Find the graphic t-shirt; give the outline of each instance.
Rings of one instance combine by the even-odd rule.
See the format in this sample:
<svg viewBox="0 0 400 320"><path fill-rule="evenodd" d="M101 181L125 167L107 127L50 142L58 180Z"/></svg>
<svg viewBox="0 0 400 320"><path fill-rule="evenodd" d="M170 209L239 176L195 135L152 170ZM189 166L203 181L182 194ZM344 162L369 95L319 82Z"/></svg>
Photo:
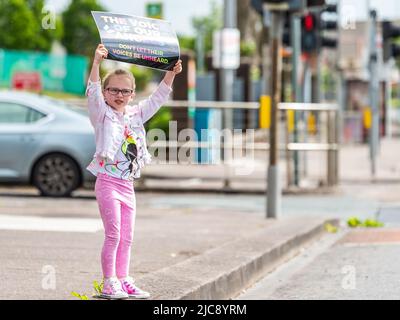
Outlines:
<svg viewBox="0 0 400 320"><path fill-rule="evenodd" d="M143 141L142 140L129 125L129 118L125 114L124 119L124 137L115 157L114 162L108 162L103 159L94 158L87 168L92 173L96 176L99 172L113 177L125 180L132 180L140 177L140 169L145 163L149 162L149 159L144 159L150 155L144 151Z"/></svg>

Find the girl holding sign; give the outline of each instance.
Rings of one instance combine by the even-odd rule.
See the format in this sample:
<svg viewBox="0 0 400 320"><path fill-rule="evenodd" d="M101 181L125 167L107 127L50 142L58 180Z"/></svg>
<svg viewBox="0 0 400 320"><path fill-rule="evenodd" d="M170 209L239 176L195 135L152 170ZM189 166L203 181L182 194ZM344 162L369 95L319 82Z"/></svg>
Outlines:
<svg viewBox="0 0 400 320"><path fill-rule="evenodd" d="M135 98L135 79L129 71L118 69L108 74L103 80L102 85L99 75L99 67L104 58L108 56L108 51L103 44L99 44L96 50L86 92L88 99L88 107L90 120L95 130L96 144L96 152L92 161L87 168L91 172L96 176L95 193L105 231L105 238L101 254L101 260L104 282L101 297L112 299L122 299L130 297L139 298L148 298L150 294L136 286L133 278L129 276L130 255L136 212L136 205L134 189L132 181L140 176L140 169L151 161L151 157L147 149L144 123L150 119L168 99L175 76L182 71L181 60L177 62L172 70L167 72L164 78L151 96L135 105L128 105Z"/></svg>

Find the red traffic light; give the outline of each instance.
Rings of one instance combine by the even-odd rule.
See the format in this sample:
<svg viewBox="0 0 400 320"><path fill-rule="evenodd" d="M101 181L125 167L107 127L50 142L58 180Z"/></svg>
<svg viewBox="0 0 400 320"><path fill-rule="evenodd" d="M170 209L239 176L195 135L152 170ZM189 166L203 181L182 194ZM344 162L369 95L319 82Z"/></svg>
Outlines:
<svg viewBox="0 0 400 320"><path fill-rule="evenodd" d="M313 31L315 27L315 19L314 15L310 14L308 14L304 17L303 24L304 22L304 27L305 31Z"/></svg>

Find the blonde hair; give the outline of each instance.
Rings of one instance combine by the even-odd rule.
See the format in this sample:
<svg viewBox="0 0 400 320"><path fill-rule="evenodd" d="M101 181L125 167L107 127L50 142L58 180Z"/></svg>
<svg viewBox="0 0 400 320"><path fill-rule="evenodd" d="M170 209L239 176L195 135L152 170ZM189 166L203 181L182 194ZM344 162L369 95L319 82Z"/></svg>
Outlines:
<svg viewBox="0 0 400 320"><path fill-rule="evenodd" d="M120 75L128 77L131 80L132 84L132 89L135 89L135 79L133 75L130 71L122 69L116 69L116 70L109 72L103 79L103 90L106 88L112 76L120 76Z"/></svg>

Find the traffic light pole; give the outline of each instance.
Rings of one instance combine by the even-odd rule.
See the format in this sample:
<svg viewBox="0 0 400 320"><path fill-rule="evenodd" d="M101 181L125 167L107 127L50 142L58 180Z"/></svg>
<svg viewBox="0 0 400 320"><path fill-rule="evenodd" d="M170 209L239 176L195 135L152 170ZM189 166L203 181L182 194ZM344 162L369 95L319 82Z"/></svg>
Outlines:
<svg viewBox="0 0 400 320"><path fill-rule="evenodd" d="M280 103L281 93L281 85L282 63L281 50L282 46L283 26L283 13L280 11L271 11L270 39L271 47L272 67L271 90L271 108L270 143L269 162L267 188L267 218L276 218L280 215L281 207L281 191L279 165L278 146L278 139L279 115L278 104Z"/></svg>
<svg viewBox="0 0 400 320"><path fill-rule="evenodd" d="M378 56L377 43L376 39L377 29L377 20L376 11L372 10L370 12L370 61L369 65L370 81L369 97L371 110L372 110L372 125L370 131L369 138L370 148L371 170L371 174L375 177L376 171L376 159L378 150L379 138L379 85Z"/></svg>
<svg viewBox="0 0 400 320"><path fill-rule="evenodd" d="M298 70L299 62L301 51L301 18L295 13L290 14L290 25L291 23L290 32L290 38L292 50L292 86L293 98L295 102L302 102L301 93L301 88L299 84L299 78ZM299 187L299 152L294 150L294 185ZM299 142L298 131L297 123L298 124L299 113L294 110L294 131L293 129L294 141L295 143Z"/></svg>

